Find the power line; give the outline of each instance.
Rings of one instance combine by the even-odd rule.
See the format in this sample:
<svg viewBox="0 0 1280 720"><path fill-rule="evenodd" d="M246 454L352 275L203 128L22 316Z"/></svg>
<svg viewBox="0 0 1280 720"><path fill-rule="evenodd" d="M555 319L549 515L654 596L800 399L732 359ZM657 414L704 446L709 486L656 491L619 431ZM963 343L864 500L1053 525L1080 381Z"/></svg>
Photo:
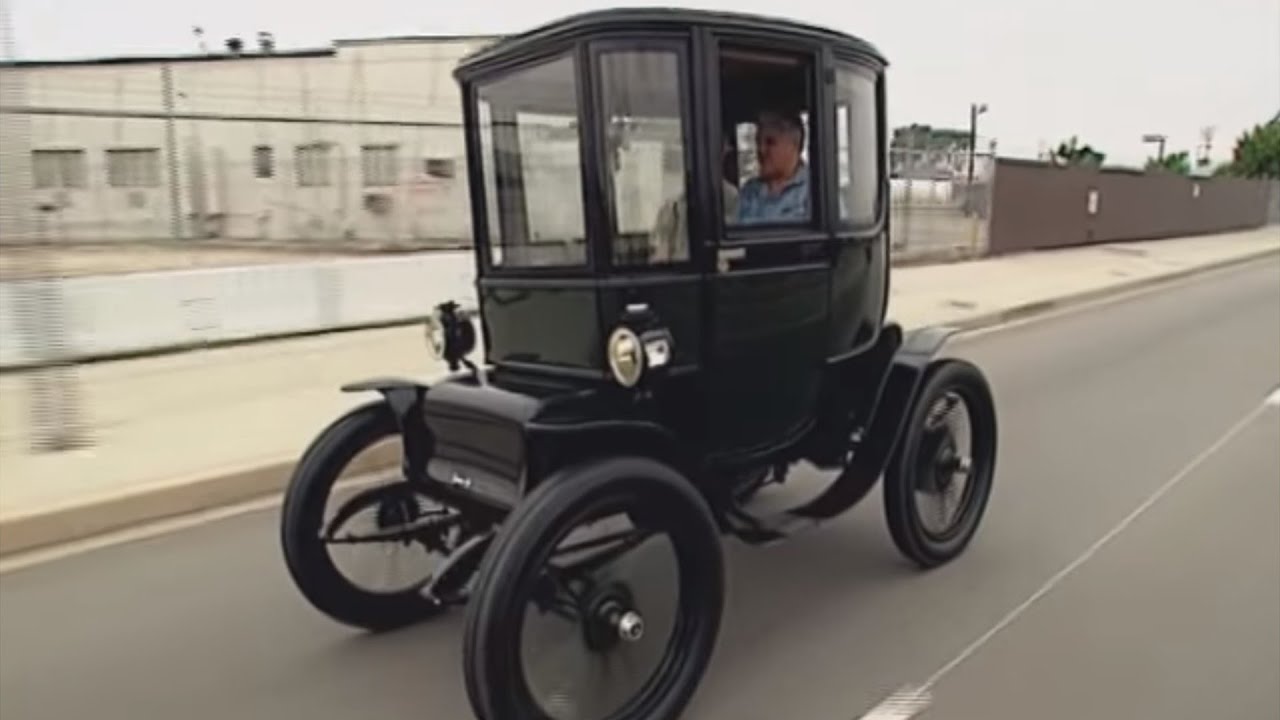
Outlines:
<svg viewBox="0 0 1280 720"><path fill-rule="evenodd" d="M192 87L176 81L175 88L180 96L185 96L189 101L207 98L218 100L234 99L257 103L270 100L297 99L302 91L302 86L262 86L225 84L219 87L210 88L202 83L200 87ZM141 98L159 100L160 93L153 87L135 87L126 86L122 88L104 87L102 80L75 79L83 85L79 86L65 78L59 78L58 86L41 88L44 94L104 98L115 100ZM383 104L405 107L428 107L441 104L439 100L427 94L396 92L368 92L369 98ZM348 89L318 89L313 88L308 91L311 99L340 104L348 100ZM457 104L456 94L452 104Z"/></svg>
<svg viewBox="0 0 1280 720"><path fill-rule="evenodd" d="M178 119L182 120L323 125L350 125L461 129L461 122L423 121L383 119L360 119L345 117L314 117L250 114L234 114L191 112L181 112L167 113L159 111L107 110L79 107L25 106L0 106L0 115L84 117L159 120Z"/></svg>

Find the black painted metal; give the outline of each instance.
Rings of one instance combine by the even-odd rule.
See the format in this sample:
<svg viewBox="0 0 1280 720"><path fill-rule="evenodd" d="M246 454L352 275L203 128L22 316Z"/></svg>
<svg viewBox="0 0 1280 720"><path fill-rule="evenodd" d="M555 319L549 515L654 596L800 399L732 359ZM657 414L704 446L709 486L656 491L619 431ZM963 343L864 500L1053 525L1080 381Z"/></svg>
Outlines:
<svg viewBox="0 0 1280 720"><path fill-rule="evenodd" d="M430 388L390 378L347 387L381 391L400 419L411 473L492 507L508 508L556 469L592 456L635 452L660 459L688 475L711 499L720 498L725 479L802 459L841 468L851 435L862 434L856 460L819 499L788 514L805 522L830 516L855 503L869 489L895 443L934 335L904 334L894 325L884 326L889 270L886 203L871 227L842 226L835 210L836 191L833 69L839 63L856 63L877 77L879 137L884 144L883 72L887 62L872 46L855 37L794 22L730 13L678 10L614 10L580 14L501 41L464 60L455 71L464 97L481 327L488 357L481 370L454 376ZM555 56L574 59L582 149L587 262L570 267L495 267L491 261L475 87ZM612 196L603 169L600 88L595 65L602 49L651 47L673 49L679 57L687 148L690 260L661 269L614 266L610 258ZM812 221L797 227L726 229L719 208L721 114L718 52L722 44L801 53L810 59ZM636 306L673 339L673 361L664 376L627 391L612 381L604 354L607 336ZM886 186L885 168L869 181Z"/></svg>
<svg viewBox="0 0 1280 720"><path fill-rule="evenodd" d="M586 38L605 37L612 33L638 35L699 28L746 37L776 38L783 37L814 46L830 46L842 54L860 59L881 68L887 66L887 60L872 44L858 37L825 28L781 18L741 13L679 9L625 8L588 12L568 16L521 33L509 36L462 59L455 71L455 78L464 82L521 64L552 47L561 46Z"/></svg>

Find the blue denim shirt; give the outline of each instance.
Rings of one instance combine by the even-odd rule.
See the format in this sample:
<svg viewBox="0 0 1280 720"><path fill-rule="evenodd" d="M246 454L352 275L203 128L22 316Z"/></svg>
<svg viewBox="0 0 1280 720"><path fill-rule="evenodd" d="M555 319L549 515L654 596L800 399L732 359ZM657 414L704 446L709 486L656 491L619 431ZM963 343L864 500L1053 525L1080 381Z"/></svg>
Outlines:
<svg viewBox="0 0 1280 720"><path fill-rule="evenodd" d="M809 190L807 165L801 162L795 174L782 188L777 194L771 194L766 182L758 178L749 179L742 187L739 198L737 223L744 224L795 221L803 221L809 219Z"/></svg>

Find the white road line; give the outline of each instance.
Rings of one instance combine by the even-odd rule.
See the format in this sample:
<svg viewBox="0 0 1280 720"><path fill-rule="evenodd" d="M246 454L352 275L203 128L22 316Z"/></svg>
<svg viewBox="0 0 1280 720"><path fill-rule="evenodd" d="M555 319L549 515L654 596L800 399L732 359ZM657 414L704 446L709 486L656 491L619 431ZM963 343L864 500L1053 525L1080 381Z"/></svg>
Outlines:
<svg viewBox="0 0 1280 720"><path fill-rule="evenodd" d="M1280 387L1277 387L1266 399L1264 403L1265 406L1274 407L1280 406Z"/></svg>
<svg viewBox="0 0 1280 720"><path fill-rule="evenodd" d="M862 716L857 720L910 720L929 707L930 701L930 695L926 688L908 686L903 688L891 695L878 705Z"/></svg>
<svg viewBox="0 0 1280 720"><path fill-rule="evenodd" d="M1280 405L1280 390L1278 390L1238 421L1215 442L1199 454L1163 484L1142 503L1074 560L1051 577L1037 590L951 660L936 671L922 684L911 689L909 698L922 699L925 704L910 714L874 714L891 701L902 706L901 690L859 720L903 719L911 718L929 704L930 691L941 679L974 654L1002 630L1011 624L1036 602L1049 593L1070 574L1090 559L1105 545L1130 526L1133 522L1206 461L1224 447L1252 422L1272 405Z"/></svg>

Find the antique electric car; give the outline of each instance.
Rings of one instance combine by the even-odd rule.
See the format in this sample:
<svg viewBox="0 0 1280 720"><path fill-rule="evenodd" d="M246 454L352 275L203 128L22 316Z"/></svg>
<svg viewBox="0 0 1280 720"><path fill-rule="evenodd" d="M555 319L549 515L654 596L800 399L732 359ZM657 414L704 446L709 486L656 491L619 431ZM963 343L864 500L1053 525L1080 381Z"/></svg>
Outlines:
<svg viewBox="0 0 1280 720"><path fill-rule="evenodd" d="M725 589L721 537L766 544L836 516L863 500L881 478L885 518L896 548L921 567L937 567L963 552L980 523L992 484L998 438L994 402L984 375L969 362L940 356L947 328L904 329L886 319L890 277L885 60L870 44L846 34L777 19L694 10L608 10L574 16L495 43L465 58L454 71L461 91L476 267L476 309L445 301L434 311L426 336L453 374L429 385L413 379L371 379L344 387L374 398L337 419L308 447L291 480L282 514L282 539L289 572L307 601L339 622L373 630L392 629L465 604L464 675L471 707L484 719L575 718L665 719L679 716L691 701L717 641ZM393 591L367 590L340 572L331 549L365 541L412 547L439 559L421 578ZM324 509L357 454L381 439L395 443L398 452L364 464L332 519ZM799 475L822 482L811 496L765 511L769 494L795 488ZM373 518L369 536L340 533L336 527L367 510ZM370 480L390 467L390 482Z"/></svg>

